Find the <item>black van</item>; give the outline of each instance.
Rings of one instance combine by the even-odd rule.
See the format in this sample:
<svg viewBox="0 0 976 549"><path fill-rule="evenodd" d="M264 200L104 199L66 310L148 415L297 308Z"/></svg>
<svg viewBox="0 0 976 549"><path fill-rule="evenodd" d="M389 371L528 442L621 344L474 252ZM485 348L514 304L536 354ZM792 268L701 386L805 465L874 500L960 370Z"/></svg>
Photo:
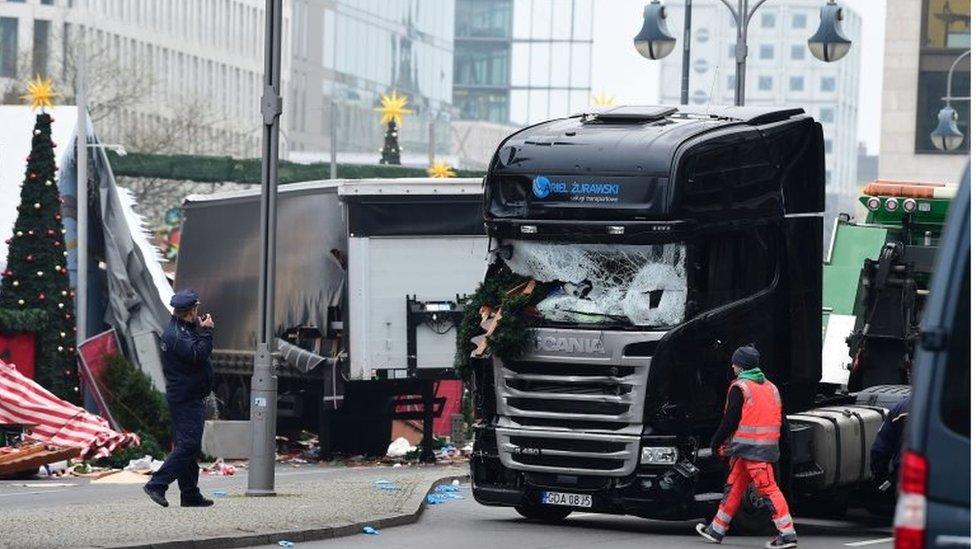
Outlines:
<svg viewBox="0 0 976 549"><path fill-rule="evenodd" d="M970 339L971 335L970 286L970 172L968 167L955 199L942 238L939 258L930 287L931 291L924 314L915 362L913 397L905 446L902 456L898 503L895 516L895 548L970 547L970 413Z"/></svg>

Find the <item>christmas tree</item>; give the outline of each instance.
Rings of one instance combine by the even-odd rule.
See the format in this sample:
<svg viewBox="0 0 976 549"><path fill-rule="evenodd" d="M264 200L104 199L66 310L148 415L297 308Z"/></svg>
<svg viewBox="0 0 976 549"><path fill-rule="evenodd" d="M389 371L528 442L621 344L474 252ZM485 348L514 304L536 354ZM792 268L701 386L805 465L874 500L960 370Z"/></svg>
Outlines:
<svg viewBox="0 0 976 549"><path fill-rule="evenodd" d="M381 106L373 109L382 113L381 124L387 124L387 128L380 163L387 164L400 165L400 156L401 148L398 141L398 130L402 125L404 115L413 113L406 106L408 100L407 96L399 96L395 90L390 94L381 96Z"/></svg>
<svg viewBox="0 0 976 549"><path fill-rule="evenodd" d="M401 165L400 156L401 149L398 142L398 134L396 122L390 120L387 129L384 139L384 145L381 154L380 164Z"/></svg>
<svg viewBox="0 0 976 549"><path fill-rule="evenodd" d="M42 109L51 106L51 81L38 78L28 86L32 108L41 107L33 132L32 145L22 186L18 215L8 249L7 267L0 283L0 331L29 331L36 335L36 380L61 398L75 402L80 400L74 343L73 293L70 288L61 211L62 200L56 183L55 146L51 138L52 117Z"/></svg>

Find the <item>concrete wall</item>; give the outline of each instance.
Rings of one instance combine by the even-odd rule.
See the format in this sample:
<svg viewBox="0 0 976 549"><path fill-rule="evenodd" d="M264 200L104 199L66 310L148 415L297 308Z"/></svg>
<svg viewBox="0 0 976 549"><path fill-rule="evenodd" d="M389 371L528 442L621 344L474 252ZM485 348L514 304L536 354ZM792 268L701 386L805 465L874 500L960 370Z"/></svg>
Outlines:
<svg viewBox="0 0 976 549"><path fill-rule="evenodd" d="M915 154L915 137L921 18L921 9L918 0L887 0L880 151L879 158L879 178L884 179L933 181L957 184L970 157L967 155L930 153ZM936 113L932 113L932 129L936 124Z"/></svg>

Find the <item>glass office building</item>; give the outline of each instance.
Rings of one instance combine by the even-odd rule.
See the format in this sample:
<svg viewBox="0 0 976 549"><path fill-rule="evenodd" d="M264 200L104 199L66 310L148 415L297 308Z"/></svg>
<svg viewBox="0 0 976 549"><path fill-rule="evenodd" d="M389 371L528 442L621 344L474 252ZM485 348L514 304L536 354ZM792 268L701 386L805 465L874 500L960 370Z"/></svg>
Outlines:
<svg viewBox="0 0 976 549"><path fill-rule="evenodd" d="M570 114L586 107L589 103L592 41L593 0L457 0L455 23L454 103L463 119L523 125Z"/></svg>
<svg viewBox="0 0 976 549"><path fill-rule="evenodd" d="M413 115L406 117L400 132L400 143L406 153L426 154L428 143L428 123L434 122L439 151L448 149L453 77L454 0L293 0L291 19L291 50L286 97L286 128L289 150L317 158L330 148L332 101L335 97L337 149L344 152L378 153L385 132L375 108L382 94L394 90L408 96Z"/></svg>

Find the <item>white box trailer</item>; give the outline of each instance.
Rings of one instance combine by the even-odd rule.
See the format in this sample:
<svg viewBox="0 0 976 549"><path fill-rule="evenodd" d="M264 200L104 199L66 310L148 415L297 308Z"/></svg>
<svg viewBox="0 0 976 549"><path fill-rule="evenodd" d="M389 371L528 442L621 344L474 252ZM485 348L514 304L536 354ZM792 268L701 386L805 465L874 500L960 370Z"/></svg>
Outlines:
<svg viewBox="0 0 976 549"><path fill-rule="evenodd" d="M480 212L482 188L480 179L402 180L351 181L340 183L337 194L348 212L348 294L349 376L354 379L401 378L411 375L409 345L408 296L434 320L419 323L416 329L416 370L452 371L455 349L455 329L447 319L458 296L471 293L483 278L486 267L487 244Z"/></svg>
<svg viewBox="0 0 976 549"><path fill-rule="evenodd" d="M407 380L441 378L452 375L459 296L471 293L483 278L487 245L483 221L481 179L402 179L328 180L279 186L275 316L277 336L313 352L323 360L293 361L279 369L279 416L311 429L318 421L323 398L329 408L336 408L344 384L347 396L352 383L377 383L388 393L417 388ZM222 411L227 419L246 418L257 318L259 189L207 195L196 195L186 198L176 281L177 288L192 287L200 292L204 310L213 314L217 322L214 339L218 397L225 403ZM359 385L359 394L371 395L372 388ZM327 364L310 370L309 364Z"/></svg>

